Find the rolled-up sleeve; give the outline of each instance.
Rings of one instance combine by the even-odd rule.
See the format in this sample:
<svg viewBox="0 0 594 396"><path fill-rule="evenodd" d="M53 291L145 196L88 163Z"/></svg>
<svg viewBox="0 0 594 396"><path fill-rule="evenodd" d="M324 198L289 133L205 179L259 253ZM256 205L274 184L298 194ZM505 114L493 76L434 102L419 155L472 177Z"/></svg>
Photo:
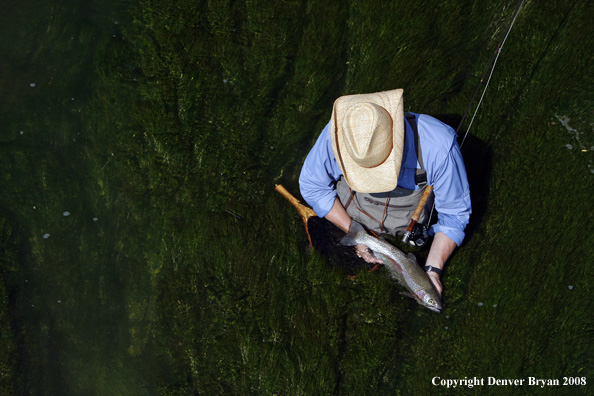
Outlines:
<svg viewBox="0 0 594 396"><path fill-rule="evenodd" d="M299 179L299 183L301 195L319 217L325 217L333 206L336 196L335 184L342 174L334 155L330 139L330 123L328 123L320 135L314 146L308 155L303 165Z"/></svg>
<svg viewBox="0 0 594 396"><path fill-rule="evenodd" d="M453 241L458 245L461 244L465 236L464 230L469 221L471 210L471 204L469 187L465 167L459 147L456 142L454 137L448 151L443 155L441 160L436 162L432 168L432 175L429 175L430 181L434 188L435 198L435 208L438 213L438 222L431 227L430 234L432 235L438 232L443 232Z"/></svg>

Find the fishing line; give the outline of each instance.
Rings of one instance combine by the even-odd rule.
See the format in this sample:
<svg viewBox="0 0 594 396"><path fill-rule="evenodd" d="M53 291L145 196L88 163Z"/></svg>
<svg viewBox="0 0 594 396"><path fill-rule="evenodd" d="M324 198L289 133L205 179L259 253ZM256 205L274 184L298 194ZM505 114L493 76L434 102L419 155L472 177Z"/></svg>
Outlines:
<svg viewBox="0 0 594 396"><path fill-rule="evenodd" d="M460 144L460 149L461 149L471 128L484 97L492 77L494 70L503 47L514 25L520 10L525 0L520 0L516 7L511 21L505 31L503 38L498 45L486 69L481 78L468 106L456 130L457 135L465 120L485 78L489 72L488 78L478 103L476 107L468 127ZM433 203L427 224L430 224L435 207L435 203Z"/></svg>
<svg viewBox="0 0 594 396"><path fill-rule="evenodd" d="M520 10L525 0L520 0L513 15L512 19L505 32L503 38L498 45L478 85L466 111L455 132L458 133L465 119L486 76L490 69L489 76L486 83L478 104L475 109L468 128L460 145L460 149L461 149L474 121L477 113L482 103L483 99L492 77L495 67L504 45L518 16Z"/></svg>

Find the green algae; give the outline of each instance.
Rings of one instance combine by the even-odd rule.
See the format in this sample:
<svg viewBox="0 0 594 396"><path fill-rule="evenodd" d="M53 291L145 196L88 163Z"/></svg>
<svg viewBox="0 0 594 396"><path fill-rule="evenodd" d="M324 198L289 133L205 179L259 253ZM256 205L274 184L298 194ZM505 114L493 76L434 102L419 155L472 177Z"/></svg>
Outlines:
<svg viewBox="0 0 594 396"><path fill-rule="evenodd" d="M535 387L478 386L461 390L434 386L432 378L592 378L592 197L594 178L591 59L593 46L589 25L594 10L588 2L526 2L502 53L483 104L463 150L472 189L474 212L464 245L452 256L443 279L445 311L437 316L398 294L400 290L382 271L368 273L362 266L354 280L308 246L302 224L291 206L272 190L280 182L296 194L300 164L328 119L334 98L343 94L404 87L406 109L436 115L456 127L512 14L516 2L379 2L231 1L172 2L142 0L135 2L3 3L0 28L2 105L0 111L0 242L0 341L0 389L3 394L166 394L531 394ZM588 394L591 385L543 388L542 394Z"/></svg>

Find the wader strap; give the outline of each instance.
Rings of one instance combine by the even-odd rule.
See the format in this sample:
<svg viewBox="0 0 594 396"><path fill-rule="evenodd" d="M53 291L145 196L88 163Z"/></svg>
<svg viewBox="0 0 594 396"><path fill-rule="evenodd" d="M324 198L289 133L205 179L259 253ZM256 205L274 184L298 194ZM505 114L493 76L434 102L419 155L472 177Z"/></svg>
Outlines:
<svg viewBox="0 0 594 396"><path fill-rule="evenodd" d="M414 135L414 142L416 150L417 158L421 168L416 170L415 179L415 184L419 186L422 190L427 184L427 177L425 169L423 164L421 147L419 141L419 137L417 124L415 115L409 112L405 112L405 116L409 123L413 131Z"/></svg>
<svg viewBox="0 0 594 396"><path fill-rule="evenodd" d="M354 193L350 187L349 188L351 192L351 195L349 196L347 201L346 204L343 205L345 210L347 210L353 200L354 197L353 196Z"/></svg>
<svg viewBox="0 0 594 396"><path fill-rule="evenodd" d="M356 208L363 214L375 221L379 224L379 228L381 232L385 232L384 222L386 218L386 212L390 196L390 193L387 194L386 201L384 207L383 213L380 221L363 210L357 204L354 199L355 192L349 187L350 193L350 197L345 208L346 210L351 201L354 203ZM378 236L376 233L370 230L376 237Z"/></svg>

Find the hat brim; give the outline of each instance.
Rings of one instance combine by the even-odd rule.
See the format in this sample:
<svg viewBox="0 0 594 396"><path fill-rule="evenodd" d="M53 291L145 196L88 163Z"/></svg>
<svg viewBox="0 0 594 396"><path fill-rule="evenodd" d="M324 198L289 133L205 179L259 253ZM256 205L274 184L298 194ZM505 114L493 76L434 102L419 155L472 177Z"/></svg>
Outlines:
<svg viewBox="0 0 594 396"><path fill-rule="evenodd" d="M391 191L396 188L401 165L404 143L404 122L403 99L403 89L394 90L375 93L342 96L335 101L331 118L330 132L332 147L338 164L342 171L348 185L355 191L366 193L374 193ZM354 104L364 102L374 103L386 109L392 119L392 148L386 160L377 166L369 168L363 167L353 160L346 150L343 133L340 122L347 109Z"/></svg>

